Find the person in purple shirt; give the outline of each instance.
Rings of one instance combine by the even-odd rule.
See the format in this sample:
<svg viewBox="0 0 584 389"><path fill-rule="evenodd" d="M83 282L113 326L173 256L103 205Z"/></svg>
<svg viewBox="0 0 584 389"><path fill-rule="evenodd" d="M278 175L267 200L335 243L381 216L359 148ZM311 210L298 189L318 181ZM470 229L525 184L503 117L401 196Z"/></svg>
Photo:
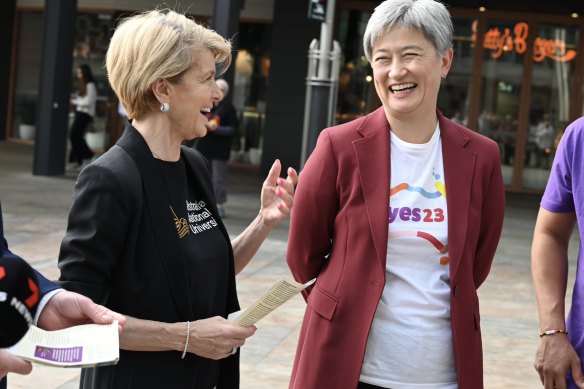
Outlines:
<svg viewBox="0 0 584 389"><path fill-rule="evenodd" d="M584 376L582 372L582 360L584 356L584 271L582 238L579 246L578 265L570 312L566 322L564 302L567 284L568 266L568 244L576 221L580 231L584 231L584 117L572 123L566 130L558 147L552 167L551 174L542 199L535 227L531 255L533 280L538 306L540 326L540 343L537 351L535 365L545 389L584 388Z"/></svg>

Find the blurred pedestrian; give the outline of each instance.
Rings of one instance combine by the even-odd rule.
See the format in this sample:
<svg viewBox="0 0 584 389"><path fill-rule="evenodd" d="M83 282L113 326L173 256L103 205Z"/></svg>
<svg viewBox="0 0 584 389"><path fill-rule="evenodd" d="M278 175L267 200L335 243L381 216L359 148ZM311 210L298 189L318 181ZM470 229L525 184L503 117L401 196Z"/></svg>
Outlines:
<svg viewBox="0 0 584 389"><path fill-rule="evenodd" d="M67 170L79 170L91 162L94 156L93 152L89 147L85 139L85 135L95 116L97 96L97 89L91 69L88 64L82 64L76 68L75 74L78 87L78 92L71 102L75 109L75 114L73 123L70 130L69 138L71 142L71 148L69 156L69 162L67 166Z"/></svg>
<svg viewBox="0 0 584 389"><path fill-rule="evenodd" d="M197 142L197 148L210 162L211 166L212 178L217 206L218 211L221 218L225 217L225 204L227 201L227 185L228 161L230 157L232 139L238 125L237 114L235 107L226 97L229 92L229 84L223 79L219 79L215 82L224 96L216 103L208 116L209 120L206 126L208 131L206 135Z"/></svg>

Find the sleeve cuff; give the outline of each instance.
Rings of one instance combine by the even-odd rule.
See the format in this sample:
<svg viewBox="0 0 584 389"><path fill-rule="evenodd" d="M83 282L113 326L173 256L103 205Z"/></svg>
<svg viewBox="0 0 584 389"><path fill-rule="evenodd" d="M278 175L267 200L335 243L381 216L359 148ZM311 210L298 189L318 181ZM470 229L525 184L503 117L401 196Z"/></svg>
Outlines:
<svg viewBox="0 0 584 389"><path fill-rule="evenodd" d="M64 289L54 289L43 296L40 302L35 315L33 324L37 327L38 320L42 311L51 298L58 293L64 291Z"/></svg>

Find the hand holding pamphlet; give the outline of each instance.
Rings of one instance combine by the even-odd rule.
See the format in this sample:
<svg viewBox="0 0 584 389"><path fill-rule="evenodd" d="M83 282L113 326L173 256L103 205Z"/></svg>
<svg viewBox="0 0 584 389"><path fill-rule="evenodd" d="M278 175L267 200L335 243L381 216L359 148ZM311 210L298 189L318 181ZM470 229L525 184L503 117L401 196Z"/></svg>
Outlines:
<svg viewBox="0 0 584 389"><path fill-rule="evenodd" d="M12 354L29 361L46 365L58 367L88 367L102 365L116 364L119 359L119 346L118 321L106 325L94 324L81 325L55 331L46 331L32 325L25 336L15 345L9 349Z"/></svg>
<svg viewBox="0 0 584 389"><path fill-rule="evenodd" d="M245 327L251 326L297 294L315 282L316 278L304 284L296 282L292 277L285 275L280 278L276 283L251 305L247 309L229 314L228 319L233 323Z"/></svg>

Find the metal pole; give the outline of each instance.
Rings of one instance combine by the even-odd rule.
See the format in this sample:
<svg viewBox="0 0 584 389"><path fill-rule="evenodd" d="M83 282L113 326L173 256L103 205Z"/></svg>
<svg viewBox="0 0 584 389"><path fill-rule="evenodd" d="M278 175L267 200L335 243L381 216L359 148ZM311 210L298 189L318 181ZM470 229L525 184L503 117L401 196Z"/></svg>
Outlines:
<svg viewBox="0 0 584 389"><path fill-rule="evenodd" d="M328 0L325 20L321 25L320 42L313 39L308 52L308 71L306 81L306 96L303 135L300 163L302 167L313 150L321 130L332 125L334 121L334 115L336 104L336 87L340 65L335 58L339 57L340 47L337 42L332 43L332 29L335 7L335 0ZM335 52L331 52L331 45L334 46Z"/></svg>
<svg viewBox="0 0 584 389"><path fill-rule="evenodd" d="M329 63L327 60L330 56L332 37L332 29L334 18L335 4L335 0L328 0L325 21L321 23L320 44L320 50L318 76L319 79L327 79L329 76Z"/></svg>

